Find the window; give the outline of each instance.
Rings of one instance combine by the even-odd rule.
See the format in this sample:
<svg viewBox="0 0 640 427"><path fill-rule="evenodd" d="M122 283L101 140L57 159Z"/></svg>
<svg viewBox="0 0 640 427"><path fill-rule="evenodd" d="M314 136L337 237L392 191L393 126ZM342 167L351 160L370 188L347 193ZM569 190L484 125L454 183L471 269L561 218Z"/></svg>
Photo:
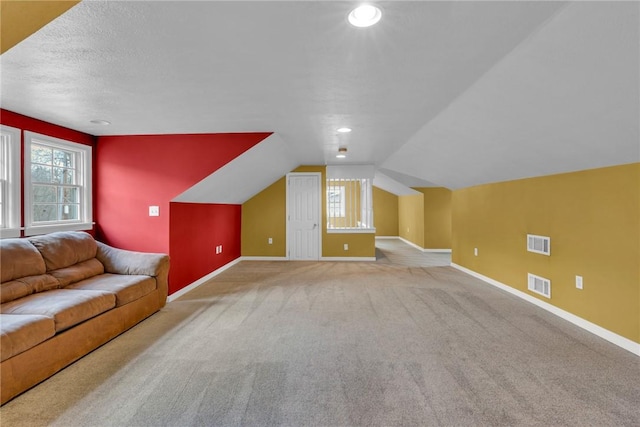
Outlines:
<svg viewBox="0 0 640 427"><path fill-rule="evenodd" d="M0 126L0 164L1 168L0 173L0 237L20 237L20 210L21 206L20 199L20 130L6 126Z"/></svg>
<svg viewBox="0 0 640 427"><path fill-rule="evenodd" d="M67 230L86 230L92 228L92 218L91 169L92 147L29 132L25 132L25 234L30 235Z"/></svg>
<svg viewBox="0 0 640 427"><path fill-rule="evenodd" d="M368 167L360 166L327 166L326 195L327 219L327 232L343 232L351 233L356 232L375 232L373 225L372 192L372 178L367 177L373 174Z"/></svg>
<svg viewBox="0 0 640 427"><path fill-rule="evenodd" d="M345 211L346 205L344 186L336 185L332 185L332 182L330 181L327 186L327 196L328 218L339 218L345 217L346 213Z"/></svg>

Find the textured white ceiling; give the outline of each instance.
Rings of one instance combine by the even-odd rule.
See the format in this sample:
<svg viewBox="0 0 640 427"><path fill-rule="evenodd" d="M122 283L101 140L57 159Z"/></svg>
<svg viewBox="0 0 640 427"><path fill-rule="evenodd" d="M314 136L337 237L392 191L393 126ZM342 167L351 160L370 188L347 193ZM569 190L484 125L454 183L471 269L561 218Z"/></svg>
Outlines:
<svg viewBox="0 0 640 427"><path fill-rule="evenodd" d="M386 174L399 173L410 179L453 188L487 182L638 161L638 3L482 2L378 2L384 14L380 24L366 29L350 27L345 16L356 3L348 1L318 2L110 2L84 1L1 56L2 108L96 135L275 131L296 164L373 164L387 168ZM347 146L350 153L343 163L334 157L338 147ZM88 123L93 119L107 119L114 124L105 128ZM344 125L354 128L351 134L340 135L334 130ZM250 181L252 171L238 168L237 172Z"/></svg>
<svg viewBox="0 0 640 427"><path fill-rule="evenodd" d="M461 96L417 132L382 165L387 168L454 188L480 184L640 161L639 12L640 3L584 3L570 5L498 63Z"/></svg>

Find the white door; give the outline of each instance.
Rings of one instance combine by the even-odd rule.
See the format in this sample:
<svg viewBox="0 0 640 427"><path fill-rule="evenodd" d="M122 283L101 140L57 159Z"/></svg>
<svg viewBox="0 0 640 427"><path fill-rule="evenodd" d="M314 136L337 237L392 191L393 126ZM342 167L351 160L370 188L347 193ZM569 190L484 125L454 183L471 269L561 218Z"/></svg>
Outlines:
<svg viewBox="0 0 640 427"><path fill-rule="evenodd" d="M287 215L288 221L288 248L290 260L319 260L321 236L320 232L321 228L320 220L321 216L320 208L321 204L320 193L320 173L290 173L287 178L288 182L287 191L288 211Z"/></svg>

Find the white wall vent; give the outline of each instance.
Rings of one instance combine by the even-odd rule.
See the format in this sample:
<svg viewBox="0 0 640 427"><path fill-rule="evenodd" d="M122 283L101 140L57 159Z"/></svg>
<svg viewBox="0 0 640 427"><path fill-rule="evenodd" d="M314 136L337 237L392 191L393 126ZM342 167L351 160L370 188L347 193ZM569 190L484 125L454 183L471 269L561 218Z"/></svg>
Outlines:
<svg viewBox="0 0 640 427"><path fill-rule="evenodd" d="M531 291L544 296L551 299L551 281L548 279L528 273L528 289Z"/></svg>
<svg viewBox="0 0 640 427"><path fill-rule="evenodd" d="M527 251L531 252L548 255L550 255L550 237L528 234L527 235Z"/></svg>

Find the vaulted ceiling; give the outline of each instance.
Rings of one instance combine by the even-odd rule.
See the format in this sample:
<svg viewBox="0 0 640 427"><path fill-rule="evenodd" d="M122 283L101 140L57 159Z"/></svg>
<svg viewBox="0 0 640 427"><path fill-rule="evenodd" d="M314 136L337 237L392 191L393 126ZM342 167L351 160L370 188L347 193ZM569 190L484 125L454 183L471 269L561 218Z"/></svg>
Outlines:
<svg viewBox="0 0 640 427"><path fill-rule="evenodd" d="M383 11L382 21L372 28L354 28L346 20L356 1L218 2L143 1L139 2L84 1L1 55L1 108L96 135L239 132L273 132L277 137L265 140L278 145L256 157L270 165L313 164L375 164L387 178L405 185L439 185L454 189L479 184L640 161L639 2L530 2L398 1L376 2ZM348 147L347 159L336 159L337 147ZM252 170L238 165L238 172L250 181ZM110 127L91 124L93 118L111 121ZM340 135L336 129L346 125L354 131Z"/></svg>

